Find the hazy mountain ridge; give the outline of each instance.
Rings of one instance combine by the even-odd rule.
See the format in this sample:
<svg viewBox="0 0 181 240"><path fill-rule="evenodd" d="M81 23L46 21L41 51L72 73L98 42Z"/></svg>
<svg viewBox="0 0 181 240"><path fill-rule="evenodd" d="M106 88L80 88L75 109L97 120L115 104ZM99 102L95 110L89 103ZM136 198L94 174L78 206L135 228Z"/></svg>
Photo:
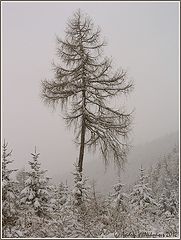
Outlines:
<svg viewBox="0 0 181 240"><path fill-rule="evenodd" d="M137 178L141 164L145 169L149 169L149 167L153 166L162 158L166 155L171 152L175 145L178 145L179 141L179 132L175 132L159 138L141 145L134 146L130 152L128 156L128 160L123 171L121 171L120 176L121 180L126 184L130 184L134 182ZM109 192L113 184L118 180L118 176L117 171L113 164L110 164L105 172L105 167L103 161L95 155L91 156L93 157L88 157L93 159L85 163L85 169L84 167L86 177L88 177L91 183L94 180L96 183L96 189L101 192ZM73 181L73 177L71 171L62 176L56 175L52 177L52 181L57 183L62 181L63 182L67 182L68 185L72 185ZM86 161L86 156L85 159Z"/></svg>

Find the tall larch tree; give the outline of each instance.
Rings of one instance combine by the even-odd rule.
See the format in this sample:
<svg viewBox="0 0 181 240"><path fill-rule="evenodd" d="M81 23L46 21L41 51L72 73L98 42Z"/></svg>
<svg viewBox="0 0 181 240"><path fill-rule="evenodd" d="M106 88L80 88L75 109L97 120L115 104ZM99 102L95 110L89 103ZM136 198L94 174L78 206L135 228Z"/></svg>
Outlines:
<svg viewBox="0 0 181 240"><path fill-rule="evenodd" d="M65 40L63 40L57 37L57 54L59 59L58 63L53 63L54 75L54 80L42 80L42 98L47 104L52 104L54 108L57 104L61 103L62 108L65 112L65 119L68 126L74 125L76 137L76 141L80 148L78 163L79 171L82 174L85 145L89 148L98 146L102 154L106 164L113 159L119 168L123 166L128 152L128 134L131 128L132 117L132 113L127 113L118 101L120 108L114 109L109 105L110 99L116 96L126 94L131 91L133 86L132 82L127 80L127 73L123 70L118 70L114 73L112 69L112 64L111 60L103 56L103 48L105 44L100 35L101 33L100 28L95 28L91 19L83 14L78 10L69 21L66 30Z"/></svg>

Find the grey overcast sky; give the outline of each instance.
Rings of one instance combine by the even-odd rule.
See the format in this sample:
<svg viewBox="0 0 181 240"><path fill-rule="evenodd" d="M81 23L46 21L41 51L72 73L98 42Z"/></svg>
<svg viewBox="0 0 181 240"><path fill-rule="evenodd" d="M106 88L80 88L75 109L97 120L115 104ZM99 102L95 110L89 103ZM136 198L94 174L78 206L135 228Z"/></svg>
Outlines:
<svg viewBox="0 0 181 240"><path fill-rule="evenodd" d="M136 109L132 136L134 144L143 143L164 135L178 130L179 118L179 2L169 2L2 2L2 115L2 137L8 141L10 148L14 149L13 157L17 167L23 167L31 157L30 154L36 145L41 154L41 160L44 167L48 168L50 174L66 171L75 162L78 152L73 143L73 130L67 130L60 110L53 111L43 104L40 98L41 79L52 78L51 63L55 56L56 45L55 40L55 35L63 37L68 18L79 8L92 18L95 26L99 25L102 30L102 35L106 38L108 45L105 49L105 55L112 56L116 68L120 66L128 70L129 77L134 80L135 90L127 99L127 107Z"/></svg>

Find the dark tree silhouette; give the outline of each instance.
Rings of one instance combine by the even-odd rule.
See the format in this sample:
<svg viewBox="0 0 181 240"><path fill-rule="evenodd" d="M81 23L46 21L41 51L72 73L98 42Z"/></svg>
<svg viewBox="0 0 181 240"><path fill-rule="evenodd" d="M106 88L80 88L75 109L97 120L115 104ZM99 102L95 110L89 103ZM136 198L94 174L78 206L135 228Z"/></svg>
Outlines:
<svg viewBox="0 0 181 240"><path fill-rule="evenodd" d="M91 147L95 147L99 146L106 164L113 158L118 167L122 167L125 161L128 150L128 134L130 130L132 117L132 113L126 113L123 109L113 109L108 105L108 101L116 95L129 93L133 86L132 82L127 81L127 75L125 71L119 70L113 73L112 70L111 60L103 57L102 49L106 42L101 40L99 28L95 29L93 24L90 18L84 15L78 10L69 21L67 26L65 39L63 40L57 37L57 52L60 62L57 64L53 63L55 76L52 81L46 80L42 81L42 96L46 103L56 105L60 102L66 115L65 118L67 122L68 126L74 124L77 142L80 146L79 160L78 163L79 171L82 172L85 146Z"/></svg>

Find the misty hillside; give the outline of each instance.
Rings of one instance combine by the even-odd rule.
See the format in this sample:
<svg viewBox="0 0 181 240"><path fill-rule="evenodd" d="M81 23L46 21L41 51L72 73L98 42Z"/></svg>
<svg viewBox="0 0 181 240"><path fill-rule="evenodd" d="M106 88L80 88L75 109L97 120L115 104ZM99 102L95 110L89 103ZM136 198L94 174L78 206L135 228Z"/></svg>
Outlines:
<svg viewBox="0 0 181 240"><path fill-rule="evenodd" d="M179 137L178 132L174 132L176 133L169 134L163 137L154 140L154 141L133 147L129 154L128 158L128 162L126 164L125 169L121 172L120 176L121 180L127 184L132 184L137 178L139 173L139 169L141 164L146 170L150 167L155 165L161 158L168 154L172 150L175 145L178 145ZM103 161L94 155L93 154L91 158L87 163L85 158L85 173L91 182L93 179L96 183L97 190L101 192L109 192L113 184L114 185L118 178L117 170L111 163L106 170ZM67 183L68 185L72 185L73 177L71 171L62 176L56 175L52 177L52 181L57 183L62 181Z"/></svg>

